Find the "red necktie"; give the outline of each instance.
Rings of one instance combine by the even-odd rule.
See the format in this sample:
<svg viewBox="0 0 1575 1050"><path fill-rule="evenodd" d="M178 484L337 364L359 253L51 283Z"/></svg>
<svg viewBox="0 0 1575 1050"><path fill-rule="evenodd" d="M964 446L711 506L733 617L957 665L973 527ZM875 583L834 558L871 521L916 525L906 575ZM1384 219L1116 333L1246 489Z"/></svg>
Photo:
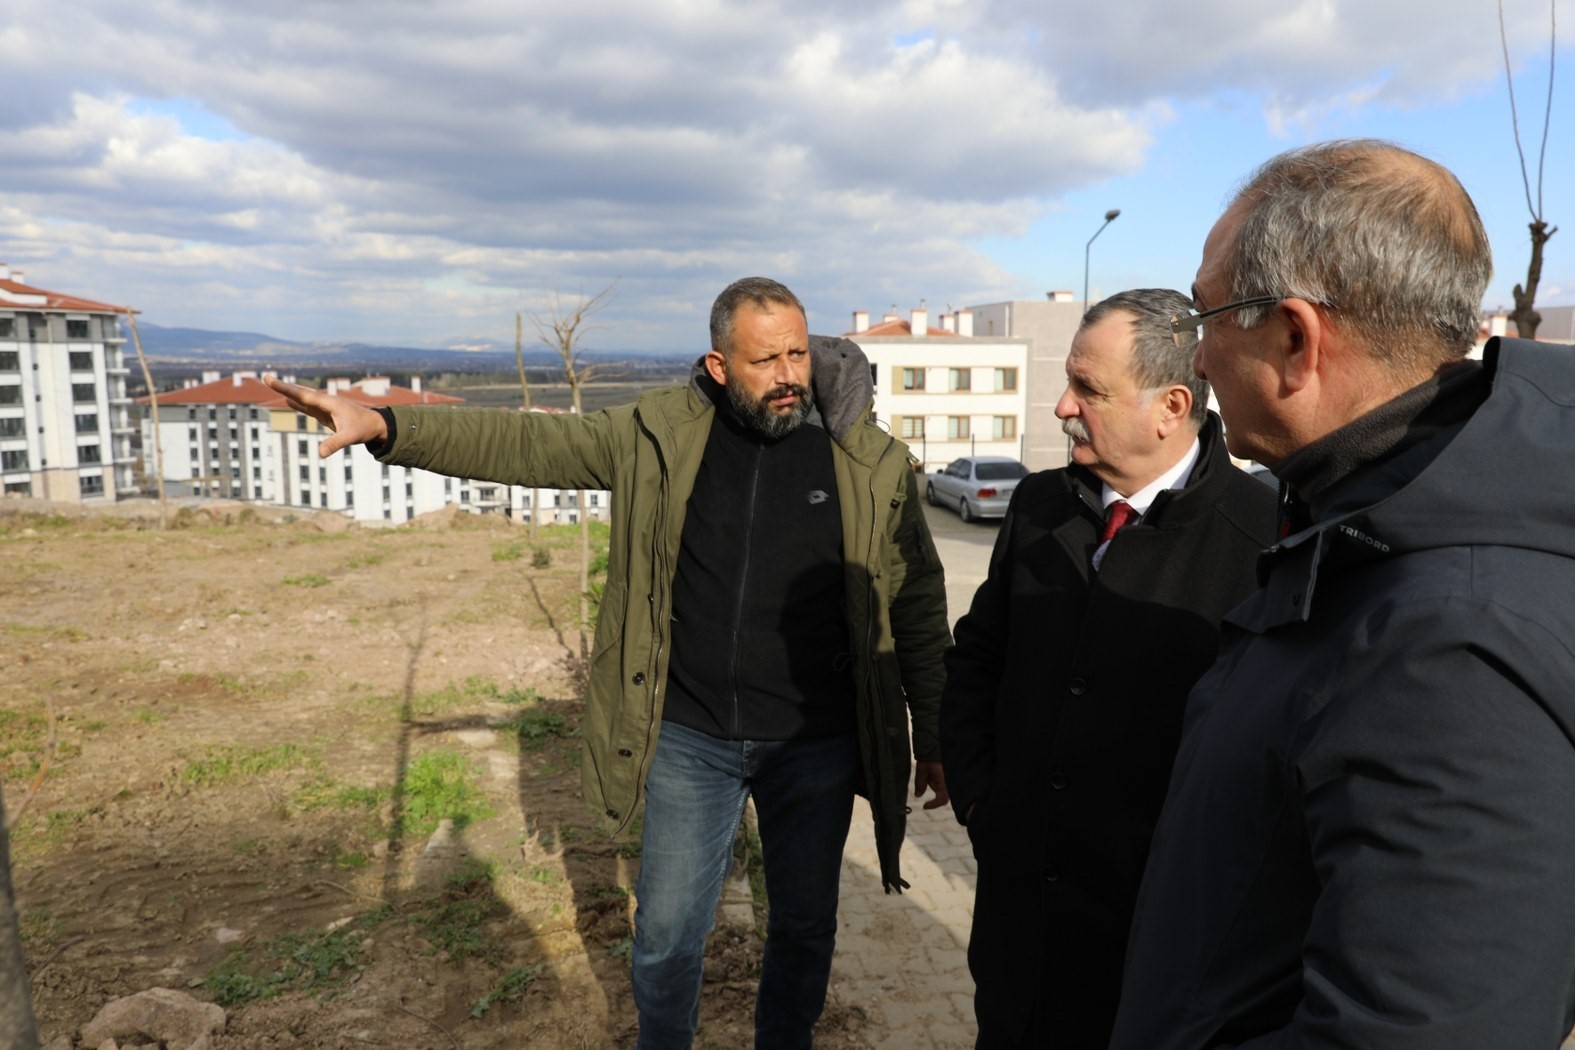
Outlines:
<svg viewBox="0 0 1575 1050"><path fill-rule="evenodd" d="M1137 514L1132 506L1123 500L1117 500L1107 508L1107 516L1099 542L1102 544L1110 540L1118 530L1130 522Z"/></svg>

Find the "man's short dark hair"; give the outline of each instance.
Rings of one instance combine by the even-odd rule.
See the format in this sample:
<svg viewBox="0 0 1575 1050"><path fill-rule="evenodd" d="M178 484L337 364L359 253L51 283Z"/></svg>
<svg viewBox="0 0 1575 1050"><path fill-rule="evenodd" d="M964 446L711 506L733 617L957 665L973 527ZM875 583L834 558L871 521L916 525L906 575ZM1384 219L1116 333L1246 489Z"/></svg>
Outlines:
<svg viewBox="0 0 1575 1050"><path fill-rule="evenodd" d="M1145 390L1167 388L1174 385L1184 386L1193 394L1189 420L1195 428L1201 426L1206 417L1209 392L1207 383L1193 372L1193 357L1197 338L1194 332L1186 332L1179 345L1170 328L1171 317L1188 312L1192 306L1190 298L1171 289L1135 289L1118 293L1092 306L1081 319L1079 330L1084 330L1119 312L1131 316L1134 341L1130 367L1132 378Z"/></svg>
<svg viewBox="0 0 1575 1050"><path fill-rule="evenodd" d="M1232 300L1267 294L1291 295L1335 309L1338 326L1354 334L1366 352L1401 369L1427 368L1466 356L1477 336L1482 297L1492 272L1490 244L1474 204L1456 177L1440 164L1386 141L1366 139L1325 142L1285 152L1258 168L1232 200L1246 209L1228 266ZM1251 329L1268 317L1269 307L1250 307L1237 312L1233 323Z"/></svg>
<svg viewBox="0 0 1575 1050"><path fill-rule="evenodd" d="M801 301L784 285L772 279L761 277L748 277L736 281L723 290L714 302L710 317L711 348L725 355L730 352L734 322L738 308L745 303L764 309L774 305L792 307L808 319Z"/></svg>

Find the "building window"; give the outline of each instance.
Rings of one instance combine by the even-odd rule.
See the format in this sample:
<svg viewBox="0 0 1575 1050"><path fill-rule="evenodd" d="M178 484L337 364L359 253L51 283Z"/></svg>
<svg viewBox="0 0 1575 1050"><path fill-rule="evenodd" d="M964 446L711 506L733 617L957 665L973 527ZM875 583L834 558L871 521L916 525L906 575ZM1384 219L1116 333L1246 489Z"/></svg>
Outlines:
<svg viewBox="0 0 1575 1050"><path fill-rule="evenodd" d="M22 450L5 451L0 454L0 468L7 472L23 471L28 469L26 449Z"/></svg>
<svg viewBox="0 0 1575 1050"><path fill-rule="evenodd" d="M308 430L308 417L303 414L296 414L296 429L301 431Z"/></svg>
<svg viewBox="0 0 1575 1050"><path fill-rule="evenodd" d="M68 339L75 339L84 340L89 338L89 328L88 321L84 319L67 319L66 324L66 335Z"/></svg>
<svg viewBox="0 0 1575 1050"><path fill-rule="evenodd" d="M17 385L0 385L0 405L15 404L20 404L23 402L21 386Z"/></svg>
<svg viewBox="0 0 1575 1050"><path fill-rule="evenodd" d="M11 317L0 317L0 338L9 339L15 339L15 320Z"/></svg>
<svg viewBox="0 0 1575 1050"><path fill-rule="evenodd" d="M251 420L256 420L259 418L258 409L254 407L249 409L248 418Z"/></svg>
<svg viewBox="0 0 1575 1050"><path fill-rule="evenodd" d="M29 496L31 493L31 488L30 481L6 482L4 488L4 493L22 496Z"/></svg>
<svg viewBox="0 0 1575 1050"><path fill-rule="evenodd" d="M0 351L0 371L20 372L19 354L15 351Z"/></svg>
<svg viewBox="0 0 1575 1050"><path fill-rule="evenodd" d="M259 486L254 486L252 490L254 500L261 500L263 497L263 489Z"/></svg>
<svg viewBox="0 0 1575 1050"><path fill-rule="evenodd" d="M897 416L896 421L899 436L904 439L921 439L925 437L925 416Z"/></svg>
<svg viewBox="0 0 1575 1050"><path fill-rule="evenodd" d="M96 402L96 386L90 382L85 384L72 384L73 402L91 404Z"/></svg>
<svg viewBox="0 0 1575 1050"><path fill-rule="evenodd" d="M903 368L901 372L902 388L905 392L920 392L925 390L925 384L926 370L922 368Z"/></svg>
<svg viewBox="0 0 1575 1050"><path fill-rule="evenodd" d="M78 464L101 464L101 446L97 444L78 446Z"/></svg>
<svg viewBox="0 0 1575 1050"><path fill-rule="evenodd" d="M311 479L310 467L304 464L299 466L299 479L302 484L309 484Z"/></svg>
<svg viewBox="0 0 1575 1050"><path fill-rule="evenodd" d="M995 387L996 392L1015 392L1018 388L1018 370L1014 367L1009 368L998 368L994 369Z"/></svg>
<svg viewBox="0 0 1575 1050"><path fill-rule="evenodd" d="M190 471L191 477L195 479L200 477L200 466L196 464L191 466Z"/></svg>
<svg viewBox="0 0 1575 1050"><path fill-rule="evenodd" d="M25 421L19 417L14 418L0 418L0 438L7 437L19 437L25 434Z"/></svg>
<svg viewBox="0 0 1575 1050"><path fill-rule="evenodd" d="M299 456L307 456L309 453L309 445L306 439L298 439L297 450Z"/></svg>
<svg viewBox="0 0 1575 1050"><path fill-rule="evenodd" d="M207 412L207 418L211 421L217 420L217 411L216 407L210 406Z"/></svg>
<svg viewBox="0 0 1575 1050"><path fill-rule="evenodd" d="M80 478L80 491L82 495L100 495L104 492L102 475L94 476L84 476Z"/></svg>
<svg viewBox="0 0 1575 1050"><path fill-rule="evenodd" d="M69 366L72 371L92 371L94 367L92 351L69 351Z"/></svg>
<svg viewBox="0 0 1575 1050"><path fill-rule="evenodd" d="M949 373L949 390L955 392L965 392L971 390L971 368L950 368Z"/></svg>
<svg viewBox="0 0 1575 1050"><path fill-rule="evenodd" d="M1015 416L994 416L993 421L993 439L998 440L1016 439L1017 434L1017 420Z"/></svg>
<svg viewBox="0 0 1575 1050"><path fill-rule="evenodd" d="M252 476L253 480L261 480L262 474L260 466L253 466L252 471Z"/></svg>
<svg viewBox="0 0 1575 1050"><path fill-rule="evenodd" d="M75 419L75 428L77 433L96 433L99 429L98 417L95 412L91 414L76 414Z"/></svg>
<svg viewBox="0 0 1575 1050"><path fill-rule="evenodd" d="M970 433L969 426L969 416L948 416L948 440L960 440L967 439Z"/></svg>

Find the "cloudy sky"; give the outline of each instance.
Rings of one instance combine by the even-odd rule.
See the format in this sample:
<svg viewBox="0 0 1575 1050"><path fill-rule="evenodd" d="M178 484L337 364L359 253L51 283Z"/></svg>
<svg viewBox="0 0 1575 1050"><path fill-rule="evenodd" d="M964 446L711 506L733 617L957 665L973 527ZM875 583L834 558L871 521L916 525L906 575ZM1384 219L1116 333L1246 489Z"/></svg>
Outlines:
<svg viewBox="0 0 1575 1050"><path fill-rule="evenodd" d="M853 311L953 307L1083 288L1086 249L1094 297L1135 285L1189 286L1203 238L1228 192L1251 167L1281 149L1316 139L1364 135L1392 138L1450 165L1474 195L1493 240L1497 271L1485 305L1507 304L1526 267L1528 208L1511 130L1495 0L1121 0L1058 4L1017 0L375 0L7 0L0 12L0 257L38 286L137 307L153 324L265 332L283 338L449 345L469 339L512 340L515 310L543 312L552 296L619 285L592 343L610 349L700 349L710 300L731 278L760 272L787 281L807 302L815 331L845 331ZM1575 0L1557 0L1561 37L1541 208L1563 231L1550 242L1539 302L1575 304ZM1503 0L1533 195L1549 71L1548 0ZM1122 214L1087 247L1110 207Z"/></svg>

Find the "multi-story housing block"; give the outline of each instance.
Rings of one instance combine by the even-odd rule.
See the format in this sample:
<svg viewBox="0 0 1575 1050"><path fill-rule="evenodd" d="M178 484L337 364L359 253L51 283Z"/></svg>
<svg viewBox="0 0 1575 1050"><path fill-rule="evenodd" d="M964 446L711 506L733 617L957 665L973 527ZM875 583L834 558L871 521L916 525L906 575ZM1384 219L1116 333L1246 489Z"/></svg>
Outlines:
<svg viewBox="0 0 1575 1050"><path fill-rule="evenodd" d="M998 455L1020 459L1024 456L1028 343L1027 339L977 335L969 310L943 314L940 327L929 326L927 309L914 309L907 321L889 313L873 327L866 311L853 312L853 330L844 334L859 345L870 360L875 385L874 412L920 459L926 472L940 469L965 455Z"/></svg>
<svg viewBox="0 0 1575 1050"><path fill-rule="evenodd" d="M1025 433L1022 460L1032 471L1062 467L1068 462L1069 445L1054 409L1066 387L1066 359L1086 307L1069 292L1048 292L1045 300L1017 300L972 306L973 330L985 337L1009 337L1027 342Z"/></svg>
<svg viewBox="0 0 1575 1050"><path fill-rule="evenodd" d="M133 437L118 317L131 309L31 287L22 273L0 263L0 482L4 493L71 502L109 500L135 494Z"/></svg>
<svg viewBox="0 0 1575 1050"><path fill-rule="evenodd" d="M449 477L417 469L380 463L359 445L322 458L318 446L330 432L313 418L293 411L255 372L237 372L226 378L210 371L180 390L159 394L157 442L151 421L144 422L144 448L162 456L161 474L167 489L178 494L228 498L340 512L359 521L399 524L452 503L471 513L498 513L520 522L558 523L578 521L577 493ZM325 381L325 391L371 406L457 404L464 399L423 391L418 376L409 388L393 385L387 376L361 379L332 378ZM608 514L607 493L588 493L587 516L604 520Z"/></svg>

